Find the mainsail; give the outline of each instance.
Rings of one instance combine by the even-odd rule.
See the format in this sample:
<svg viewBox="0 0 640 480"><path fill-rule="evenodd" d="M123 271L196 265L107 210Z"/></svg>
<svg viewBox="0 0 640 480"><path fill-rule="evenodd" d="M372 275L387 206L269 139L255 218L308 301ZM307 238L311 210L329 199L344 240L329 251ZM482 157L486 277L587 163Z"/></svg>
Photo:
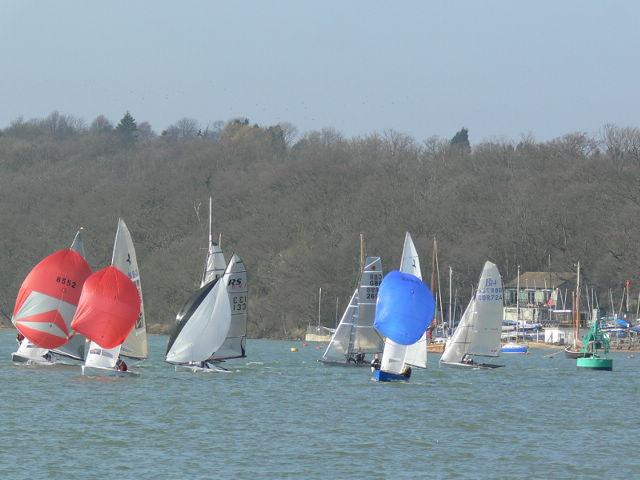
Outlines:
<svg viewBox="0 0 640 480"><path fill-rule="evenodd" d="M200 286L202 287L208 283L222 276L226 269L227 264L221 247L213 241L212 234L212 199L210 196L209 201L209 228L208 251L204 266L202 278Z"/></svg>
<svg viewBox="0 0 640 480"><path fill-rule="evenodd" d="M400 271L404 273L409 273L422 280L421 270L419 258L415 246L409 233L407 232L405 238L402 255ZM405 347L404 364L406 364L422 368L426 368L427 362L427 347L426 330L419 341L411 345ZM391 348L389 354L394 353L396 349Z"/></svg>
<svg viewBox="0 0 640 480"><path fill-rule="evenodd" d="M12 322L22 334L38 347L50 349L57 348L68 342L70 334L69 327L78 303L85 280L91 275L91 269L83 256L74 250L70 248L58 251L46 257L35 266L23 281L16 300L12 318Z"/></svg>
<svg viewBox="0 0 640 480"><path fill-rule="evenodd" d="M231 311L231 318L229 330L226 335L226 339L220 347L216 349L209 359L212 360L220 360L245 357L248 313L248 295L247 273L244 263L238 255L234 254L226 269L224 276L226 280L220 288L226 287L225 290L227 293Z"/></svg>
<svg viewBox="0 0 640 480"><path fill-rule="evenodd" d="M367 257L358 285L351 297L350 302L342 317L340 322L321 360L327 363L348 363L353 360L353 356L358 354L377 353L382 351L383 340L373 327L378 289L383 276L382 269L382 263L380 257Z"/></svg>
<svg viewBox="0 0 640 480"><path fill-rule="evenodd" d="M126 275L136 286L140 300L140 312L134 328L126 339L122 345L120 355L137 359L143 359L148 357L148 350L146 325L143 300L140 277L136 254L131 235L124 221L119 218L112 258L112 265L117 268Z"/></svg>
<svg viewBox="0 0 640 480"><path fill-rule="evenodd" d="M466 355L494 357L499 356L500 346L501 327L503 315L503 299L502 280L496 265L487 261L484 266L479 282L477 290L468 305L461 319L440 360L443 363L461 363Z"/></svg>
<svg viewBox="0 0 640 480"><path fill-rule="evenodd" d="M85 353L86 341L85 337L79 334L73 334L68 342L58 348L53 350L54 353L78 360L85 360ZM82 234L83 228L80 228L77 232L70 248L86 259Z"/></svg>

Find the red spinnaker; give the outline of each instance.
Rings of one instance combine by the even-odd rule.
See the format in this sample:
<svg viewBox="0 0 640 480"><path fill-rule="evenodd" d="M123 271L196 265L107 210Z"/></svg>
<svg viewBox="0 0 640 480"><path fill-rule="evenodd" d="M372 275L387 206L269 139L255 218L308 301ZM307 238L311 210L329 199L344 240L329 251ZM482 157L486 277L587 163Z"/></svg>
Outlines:
<svg viewBox="0 0 640 480"><path fill-rule="evenodd" d="M68 341L70 335L69 326L78 303L85 280L91 275L91 268L83 257L73 249L64 249L56 252L46 257L35 266L23 281L17 297L13 313L12 320L18 331L39 347L51 349L60 347Z"/></svg>
<svg viewBox="0 0 640 480"><path fill-rule="evenodd" d="M92 274L85 282L76 312L71 323L72 328L104 348L114 348L122 344L133 328L139 316L141 305L140 298L136 286L127 276L114 266L109 266Z"/></svg>

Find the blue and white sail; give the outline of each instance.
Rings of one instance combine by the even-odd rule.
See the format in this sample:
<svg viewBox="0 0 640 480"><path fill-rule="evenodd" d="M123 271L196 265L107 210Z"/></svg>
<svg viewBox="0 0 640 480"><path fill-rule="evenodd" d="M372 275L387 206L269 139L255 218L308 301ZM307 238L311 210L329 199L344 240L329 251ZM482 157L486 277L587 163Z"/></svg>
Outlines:
<svg viewBox="0 0 640 480"><path fill-rule="evenodd" d="M414 275L397 271L392 271L384 279L380 287L377 303L374 326L378 332L386 338L383 356L379 371L373 373L376 380L385 380L384 375L391 374L387 379L399 379L404 372L404 347L414 344L419 341L433 319L435 308L435 300L429 289L419 278Z"/></svg>
<svg viewBox="0 0 640 480"><path fill-rule="evenodd" d="M405 238L400 269L401 273L402 272L411 274L422 280L420 262L415 246L409 233L407 232ZM427 361L427 340L425 331L420 339L415 343L405 347L404 364L426 369Z"/></svg>

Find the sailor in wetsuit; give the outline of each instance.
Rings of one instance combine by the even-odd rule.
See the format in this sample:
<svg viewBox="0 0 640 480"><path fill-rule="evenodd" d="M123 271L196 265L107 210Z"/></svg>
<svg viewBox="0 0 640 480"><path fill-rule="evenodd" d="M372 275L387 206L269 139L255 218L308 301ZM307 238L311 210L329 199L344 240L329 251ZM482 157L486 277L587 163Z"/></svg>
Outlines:
<svg viewBox="0 0 640 480"><path fill-rule="evenodd" d="M371 363L371 371L380 370L381 362L379 357L378 354L375 354L374 358Z"/></svg>
<svg viewBox="0 0 640 480"><path fill-rule="evenodd" d="M126 372L128 369L127 364L121 359L119 357L116 363L116 369L119 371Z"/></svg>

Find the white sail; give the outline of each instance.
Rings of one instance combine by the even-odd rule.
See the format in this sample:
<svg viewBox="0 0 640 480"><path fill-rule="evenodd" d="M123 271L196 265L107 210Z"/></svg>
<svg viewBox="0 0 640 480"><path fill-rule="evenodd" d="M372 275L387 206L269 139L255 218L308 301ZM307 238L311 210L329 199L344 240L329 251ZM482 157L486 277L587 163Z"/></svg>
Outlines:
<svg viewBox="0 0 640 480"><path fill-rule="evenodd" d="M202 279L201 282L200 287L222 276L226 269L227 264L221 247L213 241L212 234L212 199L210 196L209 201L209 227L208 248L207 257L205 261Z"/></svg>
<svg viewBox="0 0 640 480"><path fill-rule="evenodd" d="M222 279L216 282L191 315L184 326L175 339L166 356L167 361L173 363L183 363L200 362L206 360L223 345L229 331L232 320L232 313L230 300L226 288L226 284L230 276L226 272Z"/></svg>
<svg viewBox="0 0 640 480"><path fill-rule="evenodd" d="M144 310L144 305L141 287L140 275L134 245L129 231L124 221L119 218L114 247L112 261L112 265L119 269L131 279L137 287L141 303L139 316L134 328L128 336L122 346L121 355L137 359L143 359L148 357L148 351L146 325Z"/></svg>
<svg viewBox="0 0 640 480"><path fill-rule="evenodd" d="M248 313L248 289L246 268L243 261L239 256L234 254L227 268L223 277L231 310L231 323L224 342L210 357L211 360L220 360L245 357Z"/></svg>
<svg viewBox="0 0 640 480"><path fill-rule="evenodd" d="M358 353L378 353L383 351L383 339L373 327L377 298L379 287L383 277L381 257L367 257L365 263L364 269L361 276L358 292L358 313L353 336L353 352Z"/></svg>
<svg viewBox="0 0 640 480"><path fill-rule="evenodd" d="M421 368L426 368L427 364L427 344L426 331L422 336L418 342L406 347L406 350L404 360L405 364Z"/></svg>
<svg viewBox="0 0 640 480"><path fill-rule="evenodd" d="M499 356L500 348L501 325L503 314L503 303L502 280L496 265L487 261L484 266L476 292L467 307L452 337L446 347L440 361L444 363L461 363L466 355L495 357Z"/></svg>
<svg viewBox="0 0 640 480"><path fill-rule="evenodd" d="M409 233L406 232L401 261L400 271L404 273L408 273L413 275L422 280L419 257L416 250L415 246Z"/></svg>
<svg viewBox="0 0 640 480"><path fill-rule="evenodd" d="M405 359L407 348L407 346L399 344L388 338L385 339L384 349L382 357L380 369L386 372L401 374L405 365Z"/></svg>
<svg viewBox="0 0 640 480"><path fill-rule="evenodd" d="M352 350L352 333L357 319L358 309L358 289L355 289L352 295L349 303L342 316L339 324L334 333L326 350L323 355L321 361L328 363L347 363L349 355Z"/></svg>
<svg viewBox="0 0 640 480"><path fill-rule="evenodd" d="M92 341L89 345L85 361L85 367L93 367L105 369L114 369L121 350L121 345L111 349L104 348Z"/></svg>
<svg viewBox="0 0 640 480"><path fill-rule="evenodd" d="M411 274L422 280L420 263L416 248L409 233L406 232L402 255L400 270L401 272ZM405 347L404 362L406 364L422 368L426 368L427 364L427 341L425 332L417 343ZM382 363L384 364L384 354Z"/></svg>
<svg viewBox="0 0 640 480"><path fill-rule="evenodd" d="M86 341L85 337L79 334L74 334L67 343L56 349L52 350L54 353L72 358L78 360L84 360L85 354ZM81 227L76 234L70 248L86 259L82 234L83 228Z"/></svg>

